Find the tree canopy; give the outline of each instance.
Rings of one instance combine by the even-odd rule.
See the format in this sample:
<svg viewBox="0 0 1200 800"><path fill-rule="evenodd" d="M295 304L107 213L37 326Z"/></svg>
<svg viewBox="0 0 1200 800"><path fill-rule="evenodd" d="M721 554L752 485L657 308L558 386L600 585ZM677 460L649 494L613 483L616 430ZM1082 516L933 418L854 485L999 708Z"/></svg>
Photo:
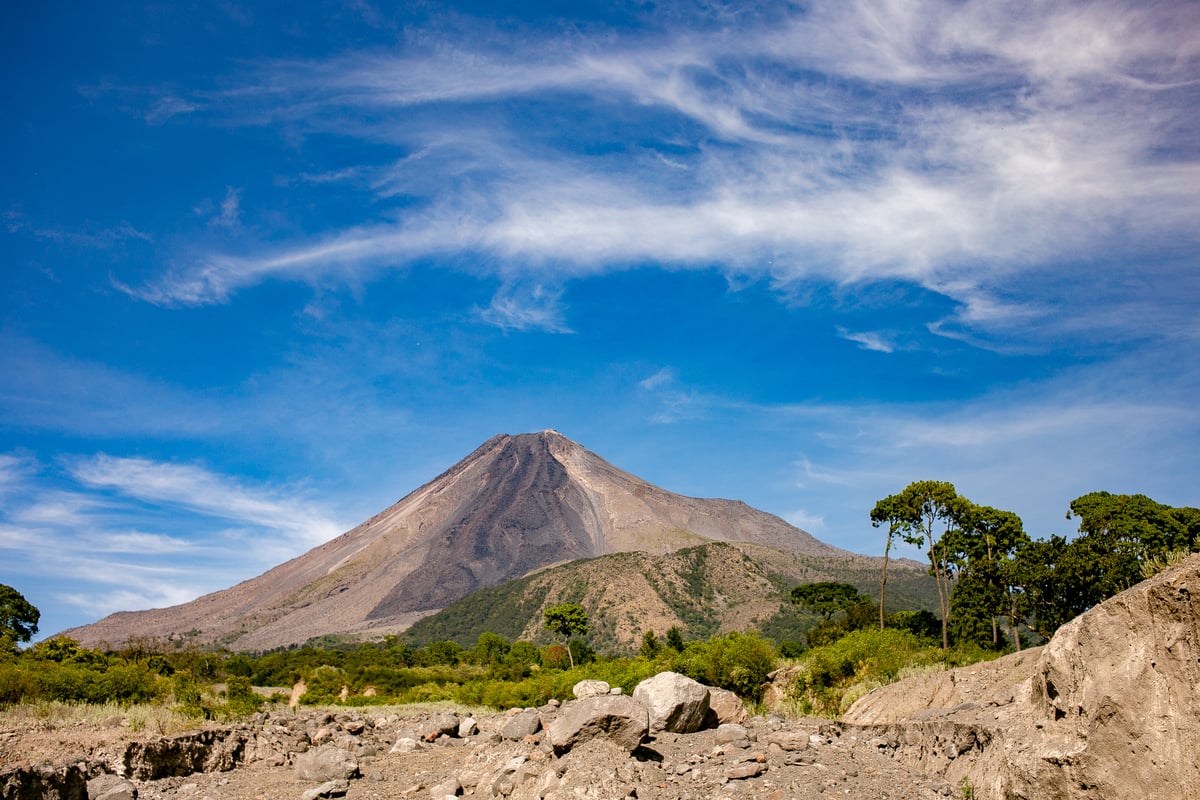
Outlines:
<svg viewBox="0 0 1200 800"><path fill-rule="evenodd" d="M0 647L10 649L20 642L28 642L38 631L38 623L40 619L40 611L34 606L19 592L11 586L0 584Z"/></svg>
<svg viewBox="0 0 1200 800"><path fill-rule="evenodd" d="M586 634L588 630L588 617L584 609L576 603L564 603L547 608L544 612L544 626L564 638L572 667L574 666L574 658L570 648L570 641L573 636Z"/></svg>
<svg viewBox="0 0 1200 800"><path fill-rule="evenodd" d="M834 613L845 610L852 606L870 602L870 598L863 595L851 584L835 582L815 582L817 583L802 584L793 588L790 593L792 602L806 607L815 613L821 614L827 621Z"/></svg>

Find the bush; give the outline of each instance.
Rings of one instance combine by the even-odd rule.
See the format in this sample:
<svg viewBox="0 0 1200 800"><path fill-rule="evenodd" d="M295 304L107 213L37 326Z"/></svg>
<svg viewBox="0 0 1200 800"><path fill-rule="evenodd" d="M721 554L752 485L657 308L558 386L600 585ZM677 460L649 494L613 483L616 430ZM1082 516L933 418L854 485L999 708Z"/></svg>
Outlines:
<svg viewBox="0 0 1200 800"><path fill-rule="evenodd" d="M546 647L542 654L542 664L549 669L563 669L569 667L569 657L565 646L555 644Z"/></svg>
<svg viewBox="0 0 1200 800"><path fill-rule="evenodd" d="M142 666L134 664L111 666L103 674L91 697L86 698L93 702L117 702L123 704L144 703L156 700L166 694L166 683L154 672Z"/></svg>
<svg viewBox="0 0 1200 800"><path fill-rule="evenodd" d="M852 632L832 644L811 649L800 660L801 671L793 691L803 713L835 716L843 711L843 700L856 684L867 684L872 688L893 681L902 668L936 662L941 658L941 652L907 631L889 629L882 631L865 629Z"/></svg>
<svg viewBox="0 0 1200 800"><path fill-rule="evenodd" d="M757 702L761 699L767 676L776 666L775 647L756 632L744 633L734 632L702 642L689 643L673 664L674 669L702 683L733 691L740 696Z"/></svg>
<svg viewBox="0 0 1200 800"><path fill-rule="evenodd" d="M39 688L37 682L29 671L14 663L0 663L0 707L33 701L39 697Z"/></svg>
<svg viewBox="0 0 1200 800"><path fill-rule="evenodd" d="M266 700L254 692L248 678L235 676L229 679L225 694L225 714L232 716L246 716L257 712Z"/></svg>

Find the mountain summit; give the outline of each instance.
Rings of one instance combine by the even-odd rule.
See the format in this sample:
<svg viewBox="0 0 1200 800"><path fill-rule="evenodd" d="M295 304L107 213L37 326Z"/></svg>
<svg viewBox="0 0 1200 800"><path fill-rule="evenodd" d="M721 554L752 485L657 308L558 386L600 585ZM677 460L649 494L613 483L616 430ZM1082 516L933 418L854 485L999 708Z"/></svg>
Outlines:
<svg viewBox="0 0 1200 800"><path fill-rule="evenodd" d="M537 433L494 436L453 467L382 512L340 536L253 579L172 608L116 613L94 624L63 632L85 644L119 644L132 636L175 638L187 631L199 643L220 643L239 650L262 650L297 643L328 633L386 634L402 631L418 619L480 588L494 586L546 566L618 552L640 551L660 555L707 542L748 542L798 554L838 558L852 555L819 541L780 518L735 501L691 498L668 492L619 469L553 430Z"/></svg>

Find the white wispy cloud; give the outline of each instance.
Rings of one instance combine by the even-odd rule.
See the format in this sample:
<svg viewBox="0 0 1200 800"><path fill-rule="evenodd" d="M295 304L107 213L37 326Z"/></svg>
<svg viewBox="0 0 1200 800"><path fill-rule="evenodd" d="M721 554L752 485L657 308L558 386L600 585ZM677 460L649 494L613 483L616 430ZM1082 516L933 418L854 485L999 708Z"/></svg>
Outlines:
<svg viewBox="0 0 1200 800"><path fill-rule="evenodd" d="M890 353L896 349L895 344L884 334L880 332L862 331L851 331L843 327L838 327L838 334L843 338L858 344L864 349L877 352Z"/></svg>
<svg viewBox="0 0 1200 800"><path fill-rule="evenodd" d="M241 191L232 187L228 187L225 195L220 205L218 214L209 223L213 225L225 228L236 228L240 223L240 213Z"/></svg>
<svg viewBox="0 0 1200 800"><path fill-rule="evenodd" d="M477 269L536 276L551 267L561 279L649 262L707 269L715 264L789 284L816 280L851 285L899 278L956 300L960 310L933 331L954 335L957 328L1031 336L1086 336L1092 321L1121 336L1105 319L1109 299L1080 278L1099 264L1117 284L1138 275L1137 262L1109 259L1114 252L1150 258L1173 243L1197 243L1194 222L1200 212L1200 164L1188 142L1200 115L1192 98L1200 77L1195 11L1184 6L1087 3L892 2L863 0L768 13L769 23L599 39L542 37L517 47L495 40L475 48L433 36L394 55L350 53L326 60L266 63L249 83L213 101L219 112L253 124L280 122L395 143L411 154L374 185L380 198L402 188L420 198L392 222L354 225L301 241L191 258L157 281L131 290L151 302L196 304L226 301L241 288L273 278L317 282L358 276L432 254L474 252L488 256ZM586 156L505 113L501 104L512 98L570 106L603 100L646 138L674 148L645 157ZM566 322L530 322L502 296L488 318L501 326L557 329ZM1181 309L1156 325L1160 335L1188 327ZM1084 301L1050 314L1068 285ZM348 108L370 110L382 120L365 130ZM465 124L459 109L481 104L492 110ZM1176 271L1155 283L1153 296L1165 293ZM681 123L657 129L663 112ZM465 136L479 146L446 146Z"/></svg>
<svg viewBox="0 0 1200 800"><path fill-rule="evenodd" d="M74 462L70 473L84 486L113 490L127 497L179 507L204 515L242 522L286 534L298 544L316 545L335 536L345 529L311 503L294 494L268 489L247 487L241 483L194 465L165 463L139 458L122 458L103 454Z"/></svg>
<svg viewBox="0 0 1200 800"><path fill-rule="evenodd" d="M798 503L822 508L829 530L846 536L844 545L864 552L876 549L866 516L875 501L921 479L949 480L971 500L1017 511L1036 536L1072 533L1072 525L1061 521L1068 504L1075 497L1094 490L1145 494L1174 505L1195 505L1194 489L1188 479L1200 465L1192 455L1179 452L1172 442L1200 437L1200 422L1185 391L1173 390L1152 398L1127 393L1118 381L1106 386L1085 368L1042 384L993 392L950 406L936 403L906 404L874 403L763 409L763 413L778 416L781 422L803 419L808 431L802 445L809 454L796 460ZM1163 460L1172 463L1164 472Z"/></svg>
<svg viewBox="0 0 1200 800"><path fill-rule="evenodd" d="M819 514L815 514L803 509L797 509L783 516L787 521L797 527L812 533L822 531L825 525L824 517Z"/></svg>
<svg viewBox="0 0 1200 800"><path fill-rule="evenodd" d="M505 286L494 296L489 308L480 310L479 317L484 321L503 329L520 331L539 330L555 333L572 333L566 321L561 289L549 288L539 283L531 286Z"/></svg>
<svg viewBox="0 0 1200 800"><path fill-rule="evenodd" d="M66 469L42 468L12 454L0 457L0 474L9 475L12 490L0 508L0 556L6 582L18 583L41 596L50 595L98 617L109 612L180 603L251 577L341 533L346 527L302 489L258 484L224 475L194 464L178 464L100 454L63 460Z"/></svg>

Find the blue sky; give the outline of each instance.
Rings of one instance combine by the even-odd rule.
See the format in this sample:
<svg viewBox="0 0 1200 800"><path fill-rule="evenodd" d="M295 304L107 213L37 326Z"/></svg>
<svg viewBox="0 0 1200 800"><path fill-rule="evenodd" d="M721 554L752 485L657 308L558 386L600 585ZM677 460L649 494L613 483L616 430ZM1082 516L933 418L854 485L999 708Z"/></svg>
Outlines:
<svg viewBox="0 0 1200 800"><path fill-rule="evenodd" d="M327 3L18 3L1 25L0 272L0 577L42 609L45 634L120 610L173 604L236 583L336 535L403 496L494 435L554 428L637 475L682 494L743 499L846 549L878 554L883 543L867 517L874 502L918 479L950 480L971 500L1017 511L1035 537L1072 532L1066 505L1086 491L1142 492L1171 505L1197 505L1200 365L1200 6L1185 3L872 0L790 3Z"/></svg>

